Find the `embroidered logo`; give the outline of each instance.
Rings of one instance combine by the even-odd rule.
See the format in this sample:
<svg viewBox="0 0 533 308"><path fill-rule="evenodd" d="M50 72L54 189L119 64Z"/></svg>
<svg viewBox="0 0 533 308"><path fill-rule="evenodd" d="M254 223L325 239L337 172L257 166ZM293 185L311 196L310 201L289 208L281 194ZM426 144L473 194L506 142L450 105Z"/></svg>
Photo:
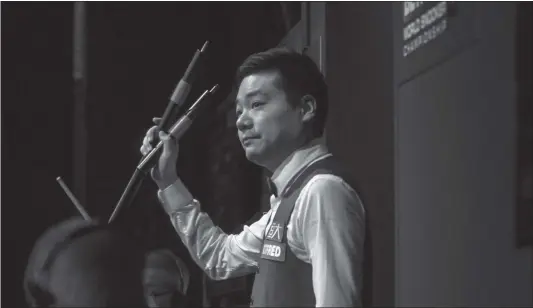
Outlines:
<svg viewBox="0 0 533 308"><path fill-rule="evenodd" d="M269 229L267 234L266 237L267 239L272 240L279 242L282 242L283 234L283 230L284 230L283 226L279 223L273 222Z"/></svg>

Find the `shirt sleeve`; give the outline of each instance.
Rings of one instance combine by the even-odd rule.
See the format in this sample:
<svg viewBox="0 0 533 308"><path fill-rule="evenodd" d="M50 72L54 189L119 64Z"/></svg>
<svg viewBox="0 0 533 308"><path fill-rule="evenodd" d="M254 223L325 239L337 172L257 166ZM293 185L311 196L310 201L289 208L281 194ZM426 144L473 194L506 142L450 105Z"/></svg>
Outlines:
<svg viewBox="0 0 533 308"><path fill-rule="evenodd" d="M340 178L332 175L317 175L302 190L297 202L305 202L307 209L301 223L304 246L309 253L312 269L313 285L317 307L350 307L361 306L363 248L365 235L365 210L356 192Z"/></svg>
<svg viewBox="0 0 533 308"><path fill-rule="evenodd" d="M258 266L258 260L264 232L270 212L266 213L256 222L249 226L245 226L240 234L226 234L219 228L215 226L209 216L201 210L199 201L195 200L179 178L176 182L158 193L159 199L164 209L170 217L172 225L195 261L211 279L220 280L241 276L255 272Z"/></svg>

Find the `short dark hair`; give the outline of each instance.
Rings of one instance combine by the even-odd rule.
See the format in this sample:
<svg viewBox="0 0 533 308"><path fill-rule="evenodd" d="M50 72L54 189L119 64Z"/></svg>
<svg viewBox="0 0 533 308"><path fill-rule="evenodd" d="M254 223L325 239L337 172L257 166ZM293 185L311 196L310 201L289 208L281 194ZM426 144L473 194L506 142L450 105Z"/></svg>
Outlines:
<svg viewBox="0 0 533 308"><path fill-rule="evenodd" d="M96 221L86 221L78 217L63 221L47 230L37 241L30 255L24 278L24 286L26 298L28 305L34 307L45 307L64 302L82 306L119 305L134 306L145 306L141 275L144 265L144 257L143 250L138 248L135 242L123 233ZM70 286L69 294L52 294L51 285L53 281ZM78 271L73 274L72 269Z"/></svg>
<svg viewBox="0 0 533 308"><path fill-rule="evenodd" d="M273 70L277 70L280 74L282 78L282 86L289 96L289 101L292 104L297 104L302 96L308 94L313 96L316 100L316 112L315 117L312 122L312 132L315 137L322 136L325 126L328 110L328 88L323 76L316 64L310 57L285 47L276 47L265 51L253 54L246 58L237 70L236 79L236 85L238 88L243 79L250 75L264 71Z"/></svg>

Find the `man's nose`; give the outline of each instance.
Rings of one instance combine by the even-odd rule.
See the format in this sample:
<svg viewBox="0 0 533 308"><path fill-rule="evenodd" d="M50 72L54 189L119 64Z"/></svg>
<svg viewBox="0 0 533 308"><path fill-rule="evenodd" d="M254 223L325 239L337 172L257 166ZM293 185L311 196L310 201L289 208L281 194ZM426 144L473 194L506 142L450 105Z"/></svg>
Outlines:
<svg viewBox="0 0 533 308"><path fill-rule="evenodd" d="M240 115L239 115L236 121L236 126L239 131L243 131L248 129L252 127L252 123L251 118L247 115L248 114L244 112Z"/></svg>

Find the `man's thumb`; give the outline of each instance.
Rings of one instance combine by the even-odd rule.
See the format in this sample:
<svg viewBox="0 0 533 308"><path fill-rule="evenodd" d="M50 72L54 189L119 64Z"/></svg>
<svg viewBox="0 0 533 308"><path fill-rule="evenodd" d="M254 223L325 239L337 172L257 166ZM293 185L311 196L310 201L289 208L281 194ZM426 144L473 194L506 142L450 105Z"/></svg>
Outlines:
<svg viewBox="0 0 533 308"><path fill-rule="evenodd" d="M157 167L153 167L150 172L152 179L156 181L159 180L158 172L156 168Z"/></svg>
<svg viewBox="0 0 533 308"><path fill-rule="evenodd" d="M173 152L177 151L176 147L178 146L177 145L174 139L169 135L161 131L159 133L159 137L160 139L163 143L163 151L162 155L169 157Z"/></svg>
<svg viewBox="0 0 533 308"><path fill-rule="evenodd" d="M157 117L154 117L153 119L153 123L157 125L159 125L161 122L161 118Z"/></svg>

